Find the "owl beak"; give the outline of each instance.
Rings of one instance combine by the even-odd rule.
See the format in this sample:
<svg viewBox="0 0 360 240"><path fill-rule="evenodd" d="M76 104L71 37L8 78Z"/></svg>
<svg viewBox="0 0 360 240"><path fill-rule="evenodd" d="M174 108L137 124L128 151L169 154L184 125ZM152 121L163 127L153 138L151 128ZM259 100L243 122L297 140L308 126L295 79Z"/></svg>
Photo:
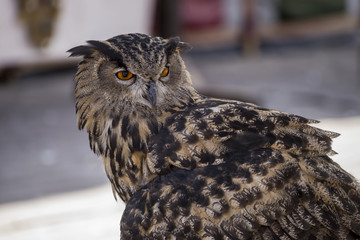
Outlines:
<svg viewBox="0 0 360 240"><path fill-rule="evenodd" d="M152 107L155 107L157 102L157 92L156 87L154 82L150 82L149 90L148 90L149 95L147 96L149 96L149 100L152 105Z"/></svg>

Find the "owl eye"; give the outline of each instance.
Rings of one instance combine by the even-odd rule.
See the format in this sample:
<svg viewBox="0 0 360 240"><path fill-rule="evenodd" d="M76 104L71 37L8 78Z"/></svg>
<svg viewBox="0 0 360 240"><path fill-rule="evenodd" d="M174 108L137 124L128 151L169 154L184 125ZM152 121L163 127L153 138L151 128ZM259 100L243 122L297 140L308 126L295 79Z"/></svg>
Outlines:
<svg viewBox="0 0 360 240"><path fill-rule="evenodd" d="M169 67L165 67L161 74L159 75L162 77L166 77L168 75L169 71Z"/></svg>
<svg viewBox="0 0 360 240"><path fill-rule="evenodd" d="M134 75L130 72L125 70L121 71L116 72L116 77L121 80L127 80L131 79Z"/></svg>

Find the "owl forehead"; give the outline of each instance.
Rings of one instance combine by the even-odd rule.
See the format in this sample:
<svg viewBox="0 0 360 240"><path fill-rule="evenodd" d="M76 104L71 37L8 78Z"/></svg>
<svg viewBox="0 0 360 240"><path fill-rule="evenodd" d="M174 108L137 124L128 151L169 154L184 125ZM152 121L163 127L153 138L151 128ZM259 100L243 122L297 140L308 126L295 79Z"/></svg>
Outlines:
<svg viewBox="0 0 360 240"><path fill-rule="evenodd" d="M108 40L119 52L121 52L123 63L126 66L138 70L146 71L147 70L157 71L157 68L163 66L166 62L167 57L165 52L164 43L163 39L158 37L152 37L147 35L139 34L130 34L126 35L121 35Z"/></svg>

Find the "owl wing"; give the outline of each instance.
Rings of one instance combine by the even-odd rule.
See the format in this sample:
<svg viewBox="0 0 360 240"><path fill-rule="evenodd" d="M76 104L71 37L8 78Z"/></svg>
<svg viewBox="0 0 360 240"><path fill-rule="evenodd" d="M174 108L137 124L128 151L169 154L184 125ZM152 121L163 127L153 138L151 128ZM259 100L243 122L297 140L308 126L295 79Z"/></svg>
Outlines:
<svg viewBox="0 0 360 240"><path fill-rule="evenodd" d="M204 239L334 239L355 239L360 237L360 188L355 179L330 159L327 155L333 153L330 140L338 134L321 130L307 125L316 122L302 117L260 108L251 104L213 99L203 99L184 110L172 112L157 135L150 139L151 170L161 174L135 194L128 203L122 219L121 228L123 239L137 236L152 239Z"/></svg>
<svg viewBox="0 0 360 240"><path fill-rule="evenodd" d="M233 159L240 155L245 154L249 149L264 148L276 149L301 156L331 155L335 153L331 148L332 139L340 134L315 128L309 125L318 121L286 113L262 108L252 104L235 101L205 98L199 100L185 109L171 112L164 120L164 125L157 134L150 138L149 145L150 158L149 165L152 171L164 173L172 166L187 169L192 169L209 165L222 163Z"/></svg>
<svg viewBox="0 0 360 240"><path fill-rule="evenodd" d="M251 150L248 154L243 155L236 161L230 161L191 170L177 168L165 175L157 177L133 196L127 204L121 223L121 234L123 239L304 239L360 239L360 190L354 178L325 156L317 157L300 157L274 149L264 148Z"/></svg>

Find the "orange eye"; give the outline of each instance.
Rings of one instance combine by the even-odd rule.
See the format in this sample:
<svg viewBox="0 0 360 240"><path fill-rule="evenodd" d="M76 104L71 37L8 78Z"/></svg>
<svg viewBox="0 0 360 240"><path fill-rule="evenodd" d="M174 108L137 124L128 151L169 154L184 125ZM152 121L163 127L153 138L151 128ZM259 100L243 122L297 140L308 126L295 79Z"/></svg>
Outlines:
<svg viewBox="0 0 360 240"><path fill-rule="evenodd" d="M165 67L163 71L160 75L162 77L166 77L168 75L169 71L169 67Z"/></svg>
<svg viewBox="0 0 360 240"><path fill-rule="evenodd" d="M117 78L119 78L121 80L127 80L131 79L134 75L130 72L125 70L124 71L120 71L116 73Z"/></svg>

